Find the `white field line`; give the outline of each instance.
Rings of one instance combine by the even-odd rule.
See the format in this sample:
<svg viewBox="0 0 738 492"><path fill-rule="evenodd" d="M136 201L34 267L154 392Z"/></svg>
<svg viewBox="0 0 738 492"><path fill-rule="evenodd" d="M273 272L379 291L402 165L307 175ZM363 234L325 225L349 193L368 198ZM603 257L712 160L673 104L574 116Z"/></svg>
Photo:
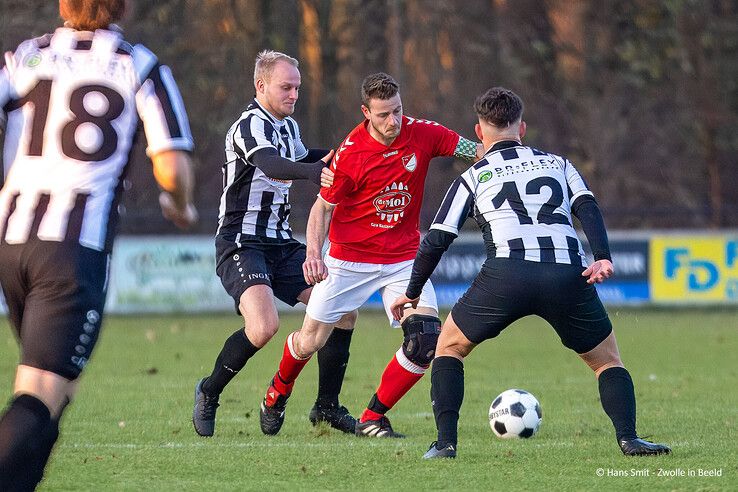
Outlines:
<svg viewBox="0 0 738 492"><path fill-rule="evenodd" d="M332 442L310 442L284 441L276 442L260 441L223 443L214 441L182 443L169 442L157 444L119 443L61 443L59 447L74 449L130 449L134 450L155 449L194 449L214 446L220 448L294 448L333 449L347 446L351 447L358 446L378 446L386 442L382 440L357 439L357 442L336 443ZM546 441L536 443L534 447L545 448L551 448L574 447L575 443L571 441ZM406 441L402 443L394 440L393 444L399 447L410 448L418 447L417 445Z"/></svg>
<svg viewBox="0 0 738 492"><path fill-rule="evenodd" d="M198 442L182 443L168 442L156 444L124 443L62 443L57 447L75 449L187 449L203 448L212 446L220 448L317 448L333 449L346 446L350 447L359 446L376 446L380 445L380 441L362 439L358 442L348 442L339 444L327 442L310 442L286 441L282 442L266 441L235 442L225 443L208 440L208 442ZM401 443L396 441L393 443L400 447L412 447L411 443Z"/></svg>

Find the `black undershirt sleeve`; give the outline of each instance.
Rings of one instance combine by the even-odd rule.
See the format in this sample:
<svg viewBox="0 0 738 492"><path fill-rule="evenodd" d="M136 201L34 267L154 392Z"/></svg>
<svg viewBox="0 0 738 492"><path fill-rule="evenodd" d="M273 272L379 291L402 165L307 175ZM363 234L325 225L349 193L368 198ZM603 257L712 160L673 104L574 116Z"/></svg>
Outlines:
<svg viewBox="0 0 738 492"><path fill-rule="evenodd" d="M324 164L322 161L313 162L303 161L295 162L280 156L275 148L265 148L257 151L251 156L251 162L266 175L271 178L280 179L306 179L320 185L320 177Z"/></svg>
<svg viewBox="0 0 738 492"><path fill-rule="evenodd" d="M603 259L611 260L608 238L603 217L596 201L591 195L582 195L576 199L572 205L572 212L579 220L590 245L595 261Z"/></svg>
<svg viewBox="0 0 738 492"><path fill-rule="evenodd" d="M328 154L329 150L323 149L308 149L308 153L303 158L298 160L297 162L308 162L313 163L318 161L324 157Z"/></svg>
<svg viewBox="0 0 738 492"><path fill-rule="evenodd" d="M443 254L455 239L457 235L436 229L431 229L425 237L420 246L413 265L411 277L406 292L406 296L411 299L415 299L419 297L425 284L428 280L438 264Z"/></svg>

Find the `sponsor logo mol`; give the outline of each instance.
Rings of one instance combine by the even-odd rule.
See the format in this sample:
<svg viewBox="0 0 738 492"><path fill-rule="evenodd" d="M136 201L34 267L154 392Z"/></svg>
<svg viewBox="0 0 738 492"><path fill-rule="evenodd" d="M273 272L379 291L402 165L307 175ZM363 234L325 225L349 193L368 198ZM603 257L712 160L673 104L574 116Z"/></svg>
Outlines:
<svg viewBox="0 0 738 492"><path fill-rule="evenodd" d="M412 196L408 191L407 185L401 183L393 183L385 188L373 201L377 214L381 220L388 222L397 222L400 218L404 216L404 211L411 201Z"/></svg>

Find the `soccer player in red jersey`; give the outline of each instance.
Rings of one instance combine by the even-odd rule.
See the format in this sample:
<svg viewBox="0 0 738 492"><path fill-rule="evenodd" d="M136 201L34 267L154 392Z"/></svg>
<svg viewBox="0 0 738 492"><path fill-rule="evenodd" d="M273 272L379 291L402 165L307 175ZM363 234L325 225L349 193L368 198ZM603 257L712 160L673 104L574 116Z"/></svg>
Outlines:
<svg viewBox="0 0 738 492"><path fill-rule="evenodd" d="M389 307L394 299L406 289L420 241L419 220L425 181L430 160L437 156L454 156L473 162L481 151L480 146L435 122L404 116L398 83L384 72L367 76L362 85L362 111L366 119L351 132L337 151L332 164L335 175L333 186L322 189L310 213L307 229L307 258L303 266L306 281L314 286L302 329L288 336L281 362L263 401L260 414L262 432L275 435L282 426L286 403L298 375L313 354L325 344L339 318L362 305L376 290L380 291L389 320L393 321ZM384 371L378 388L356 425L355 434L378 437L404 437L393 430L385 414L422 376L432 360L440 329L436 296L429 281L423 290L417 308L407 310L400 321L405 340ZM327 231L329 233L330 249L324 260L321 254Z"/></svg>

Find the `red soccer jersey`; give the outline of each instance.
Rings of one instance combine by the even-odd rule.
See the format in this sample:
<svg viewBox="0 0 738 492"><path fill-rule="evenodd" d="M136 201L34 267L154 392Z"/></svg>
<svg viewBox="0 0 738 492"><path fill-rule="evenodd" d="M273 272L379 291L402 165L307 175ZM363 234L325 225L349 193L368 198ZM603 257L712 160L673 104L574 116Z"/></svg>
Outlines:
<svg viewBox="0 0 738 492"><path fill-rule="evenodd" d="M320 196L327 202L335 205L329 231L330 255L341 260L366 263L389 264L414 259L420 242L419 219L429 161L435 156L453 156L460 137L457 133L429 120L420 120L403 116L402 128L392 145L386 146L371 137L367 129L368 121L359 124L342 143L332 164L335 175L332 187L321 189Z"/></svg>

